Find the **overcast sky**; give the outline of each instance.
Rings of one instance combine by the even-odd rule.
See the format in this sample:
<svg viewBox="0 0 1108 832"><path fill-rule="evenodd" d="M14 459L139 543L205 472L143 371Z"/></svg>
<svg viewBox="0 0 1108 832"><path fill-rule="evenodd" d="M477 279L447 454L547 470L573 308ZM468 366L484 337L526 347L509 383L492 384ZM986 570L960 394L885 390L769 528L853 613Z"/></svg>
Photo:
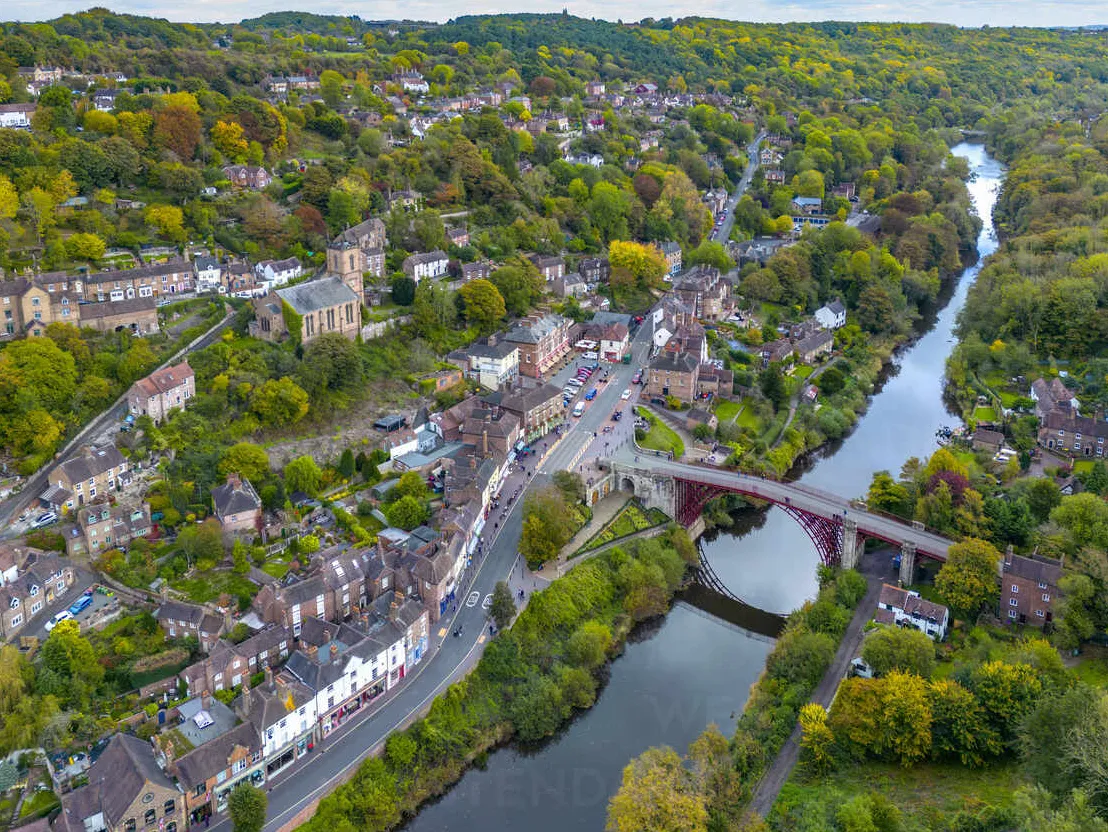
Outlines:
<svg viewBox="0 0 1108 832"><path fill-rule="evenodd" d="M194 0L184 3L167 0L117 0L102 4L117 12L162 17L175 21L230 22L272 11L299 9L320 14L357 14L365 20L399 18L441 21L464 14L561 11L564 6L575 16L630 20L694 15L764 22L811 21L829 20L943 22L967 26L1071 26L1108 23L1108 3L1085 0L862 0L809 0L805 2L756 0L741 3L718 0L544 0L409 0L403 3L385 2L352 3L345 0L313 0L299 4L290 0ZM4 0L0 5L0 20L44 20L99 4L87 0Z"/></svg>

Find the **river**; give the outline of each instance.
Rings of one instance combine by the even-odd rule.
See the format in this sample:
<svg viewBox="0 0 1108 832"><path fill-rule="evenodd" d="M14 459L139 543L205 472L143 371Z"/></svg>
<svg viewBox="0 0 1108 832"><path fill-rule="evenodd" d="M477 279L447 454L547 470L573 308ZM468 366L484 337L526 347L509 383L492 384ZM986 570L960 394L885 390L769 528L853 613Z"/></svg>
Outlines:
<svg viewBox="0 0 1108 832"><path fill-rule="evenodd" d="M490 754L486 769L471 769L443 799L428 805L405 827L410 832L525 830L529 832L562 832L567 829L602 830L609 796L618 788L623 766L649 746L667 744L681 751L712 721L729 735L771 647L770 641L709 617L680 602L662 622L640 631L611 667L611 676L595 705L550 741L531 751L512 747ZM851 436L811 459L802 482L853 496L864 493L874 472L885 468L895 473L909 456L925 456L934 449L936 428L957 420L946 410L942 395L944 365L951 348L955 321L981 260L963 272L946 306L935 317L933 328L896 357L886 379ZM782 511L741 513L740 527L703 542L702 550L724 582L750 605L776 612L789 612L815 593L818 555L802 529ZM976 209L985 222L977 244L982 258L997 248L990 218L1004 170L979 145L960 144L952 152L967 158L976 177L968 184Z"/></svg>

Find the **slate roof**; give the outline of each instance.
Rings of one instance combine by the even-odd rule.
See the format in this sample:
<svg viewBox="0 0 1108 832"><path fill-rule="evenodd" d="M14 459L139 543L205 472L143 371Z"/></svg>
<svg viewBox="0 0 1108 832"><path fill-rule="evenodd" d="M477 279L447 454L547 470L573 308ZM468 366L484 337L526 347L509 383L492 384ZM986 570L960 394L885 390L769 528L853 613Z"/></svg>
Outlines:
<svg viewBox="0 0 1108 832"><path fill-rule="evenodd" d="M86 446L75 456L65 462L60 466L71 482L75 483L85 481L125 463L125 459L117 448L112 443L104 446Z"/></svg>
<svg viewBox="0 0 1108 832"><path fill-rule="evenodd" d="M293 286L277 289L276 294L293 308L298 314L302 315L343 304L353 302L362 302L356 293L339 278L332 276Z"/></svg>
<svg viewBox="0 0 1108 832"><path fill-rule="evenodd" d="M483 343L479 342L475 342L468 347L465 351L471 356L486 358L501 359L505 358L518 349L516 345L505 340L497 340L495 343L491 344L486 341Z"/></svg>
<svg viewBox="0 0 1108 832"><path fill-rule="evenodd" d="M146 787L147 782L168 789L176 790L172 780L157 766L152 745L136 737L124 734L115 734L105 750L89 770L89 786L100 789L99 801L111 828L121 825L123 814Z"/></svg>
<svg viewBox="0 0 1108 832"><path fill-rule="evenodd" d="M229 477L226 484L212 488L212 497L217 515L221 517L234 514L247 513L260 508L261 501L252 485L248 480Z"/></svg>
<svg viewBox="0 0 1108 832"><path fill-rule="evenodd" d="M1004 573L1039 583L1044 583L1052 587L1056 587L1062 575L1062 565L1060 561L1042 558L1031 558L1013 554L1005 556L1003 567Z"/></svg>
<svg viewBox="0 0 1108 832"><path fill-rule="evenodd" d="M113 302L108 301L96 303L86 303L80 305L80 316L82 320L111 317L112 316L156 311L156 300L152 297L147 298L137 297Z"/></svg>
<svg viewBox="0 0 1108 832"><path fill-rule="evenodd" d="M503 398L501 405L504 409L517 413L526 413L535 408L545 404L549 401L562 398L562 393L560 388L550 383L546 383L538 387L523 391Z"/></svg>
<svg viewBox="0 0 1108 832"><path fill-rule="evenodd" d="M663 352L650 362L649 369L666 372L681 373L692 373L697 369L699 362L697 358L687 353Z"/></svg>
<svg viewBox="0 0 1108 832"><path fill-rule="evenodd" d="M907 614L916 616L939 623L947 613L947 608L942 605L929 601L909 592L905 589L883 584L879 598L879 605L889 605L901 609Z"/></svg>
<svg viewBox="0 0 1108 832"><path fill-rule="evenodd" d="M214 777L220 772L230 767L229 759L236 746L241 746L251 753L261 751L262 743L256 726L250 722L244 722L229 731L182 756L176 760L180 783L188 790Z"/></svg>

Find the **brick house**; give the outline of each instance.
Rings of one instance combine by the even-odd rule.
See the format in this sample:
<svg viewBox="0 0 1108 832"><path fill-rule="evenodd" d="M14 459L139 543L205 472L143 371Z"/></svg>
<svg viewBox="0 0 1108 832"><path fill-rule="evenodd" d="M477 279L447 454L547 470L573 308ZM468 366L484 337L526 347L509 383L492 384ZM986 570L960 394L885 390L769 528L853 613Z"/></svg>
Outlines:
<svg viewBox="0 0 1108 832"><path fill-rule="evenodd" d="M154 617L170 639L192 637L197 639L203 652L210 652L216 644L220 635L227 629L228 623L224 618L211 612L200 606L177 601L169 600L163 593L163 600L154 613Z"/></svg>
<svg viewBox="0 0 1108 832"><path fill-rule="evenodd" d="M148 415L157 424L172 411L186 407L191 398L195 397L195 375L187 360L176 365L157 370L146 377L135 382L128 393L127 399L130 412L133 416Z"/></svg>
<svg viewBox="0 0 1108 832"><path fill-rule="evenodd" d="M535 388L505 396L500 403L501 409L516 417L519 421L524 439L528 441L545 435L563 420L563 398L561 390L555 385L547 383Z"/></svg>
<svg viewBox="0 0 1108 832"><path fill-rule="evenodd" d="M466 246L470 243L470 238L468 230L465 226L446 228L446 237L450 244L455 246L462 247Z"/></svg>
<svg viewBox="0 0 1108 832"><path fill-rule="evenodd" d="M599 257L581 258L578 267L578 271L587 283L598 283L607 281L610 275L610 265L607 258Z"/></svg>
<svg viewBox="0 0 1108 832"><path fill-rule="evenodd" d="M81 327L90 327L103 332L117 332L128 330L134 335L143 336L157 333L160 329L159 325L156 302L153 297L140 297L134 299L112 302L82 304L79 308L79 318Z"/></svg>
<svg viewBox="0 0 1108 832"><path fill-rule="evenodd" d="M1056 452L1064 452L1077 457L1092 457L1103 458L1105 454L1105 445L1108 440L1108 423L1102 418L1080 416L1076 410L1061 404L1042 416L1038 433L1038 441L1041 446Z"/></svg>
<svg viewBox="0 0 1108 832"><path fill-rule="evenodd" d="M129 464L113 443L102 446L91 445L82 447L77 454L59 465L50 475L51 484L39 498L46 506L55 510L65 509L70 510L96 498L121 489L124 483L129 477Z"/></svg>
<svg viewBox="0 0 1108 832"><path fill-rule="evenodd" d="M722 276L717 268L705 265L697 265L675 279L673 283L675 297L689 307L695 318L709 320L720 320L730 315L734 309L734 302L730 280Z"/></svg>
<svg viewBox="0 0 1108 832"><path fill-rule="evenodd" d="M246 780L264 780L264 775L259 774L262 766L262 741L256 726L250 722L244 722L177 758L167 756L167 770L175 776L183 792L183 799L190 825L209 823L209 818L226 811L231 790Z"/></svg>
<svg viewBox="0 0 1108 832"><path fill-rule="evenodd" d="M252 534L261 532L262 504L259 496L251 483L237 474L228 474L225 484L212 488L212 497L214 512L225 534L236 534L243 533Z"/></svg>
<svg viewBox="0 0 1108 832"><path fill-rule="evenodd" d="M565 273L565 264L564 259L560 256L551 256L533 255L530 259L539 271L544 280L548 283L562 277Z"/></svg>
<svg viewBox="0 0 1108 832"><path fill-rule="evenodd" d="M689 354L664 351L649 363L645 391L647 395L661 397L672 396L686 403L695 400L700 364L697 358Z"/></svg>
<svg viewBox="0 0 1108 832"><path fill-rule="evenodd" d="M519 373L534 378L541 378L555 367L571 351L570 331L573 322L555 313L538 316L531 316L520 321L505 335L505 340L514 344L519 348Z"/></svg>
<svg viewBox="0 0 1108 832"><path fill-rule="evenodd" d="M503 409L496 409L476 411L463 422L461 433L463 442L475 447L477 456L504 459L521 437L521 427L519 417Z"/></svg>
<svg viewBox="0 0 1108 832"><path fill-rule="evenodd" d="M232 186L256 190L266 188L273 180L268 171L259 166L237 165L233 165L222 168L223 175L232 182Z"/></svg>
<svg viewBox="0 0 1108 832"><path fill-rule="evenodd" d="M88 771L88 784L62 796L62 810L55 823L64 832L183 832L187 827L183 797L167 774L158 766L152 745L134 736L123 734L115 734L104 751Z"/></svg>
<svg viewBox="0 0 1108 832"><path fill-rule="evenodd" d="M207 690L213 692L236 687L244 680L268 667L277 667L287 658L294 645L294 634L287 628L269 625L237 645L221 639L205 658L184 669L180 674L189 691L196 693Z"/></svg>
<svg viewBox="0 0 1108 832"><path fill-rule="evenodd" d="M1040 556L1026 557L1007 552L1002 561L1000 567L1001 593L1000 598L1000 617L1010 622L1040 627L1053 621L1054 606L1058 596L1058 584L1063 572L1061 562Z"/></svg>
<svg viewBox="0 0 1108 832"><path fill-rule="evenodd" d="M683 253L680 244L672 241L662 242L659 248L666 261L667 267L667 275L672 278L681 272L683 261Z"/></svg>

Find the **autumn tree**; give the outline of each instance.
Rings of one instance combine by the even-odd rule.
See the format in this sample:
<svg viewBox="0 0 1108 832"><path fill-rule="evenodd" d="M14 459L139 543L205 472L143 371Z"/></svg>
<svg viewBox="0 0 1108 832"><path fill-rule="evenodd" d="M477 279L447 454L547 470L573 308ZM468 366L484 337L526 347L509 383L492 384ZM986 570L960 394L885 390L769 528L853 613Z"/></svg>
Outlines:
<svg viewBox="0 0 1108 832"><path fill-rule="evenodd" d="M929 678L934 667L935 651L934 643L927 635L914 628L906 628L885 626L870 634L863 644L862 657L878 676L884 676L895 670L914 674L924 678Z"/></svg>
<svg viewBox="0 0 1108 832"><path fill-rule="evenodd" d="M236 473L255 484L259 484L270 475L270 461L267 453L262 447L249 442L239 442L226 450L219 464L218 470L220 474Z"/></svg>
<svg viewBox="0 0 1108 832"><path fill-rule="evenodd" d="M834 764L834 735L827 723L827 712L820 704L810 703L800 708L799 721L802 733L800 742L802 764L815 774L820 775L830 770Z"/></svg>
<svg viewBox="0 0 1108 832"><path fill-rule="evenodd" d="M305 455L292 460L285 467L283 472L286 486L289 492L300 491L310 496L315 496L319 491L322 481L322 472L312 457Z"/></svg>
<svg viewBox="0 0 1108 832"><path fill-rule="evenodd" d="M946 561L935 578L935 586L949 604L963 615L974 616L984 608L995 606L999 596L999 589L997 568L1001 557L1000 552L991 544L978 538L969 538L950 546Z"/></svg>
<svg viewBox="0 0 1108 832"><path fill-rule="evenodd" d="M495 331L506 314L505 301L494 284L488 280L478 279L466 282L458 292L464 301L465 315L468 322L474 325L484 334Z"/></svg>
<svg viewBox="0 0 1108 832"><path fill-rule="evenodd" d="M268 379L253 392L250 405L252 410L263 424L271 426L284 426L296 423L307 414L309 407L309 395L288 376L277 380Z"/></svg>
<svg viewBox="0 0 1108 832"><path fill-rule="evenodd" d="M181 161L192 161L201 136L201 121L199 115L190 107L183 105L173 105L157 110L154 115L153 139L158 145L173 152Z"/></svg>
<svg viewBox="0 0 1108 832"><path fill-rule="evenodd" d="M634 760L624 769L621 786L609 803L606 829L610 832L642 832L646 830L666 830L670 832L705 832L708 827L708 814L704 796L697 789L691 773L685 767L680 756L669 747L649 749Z"/></svg>

